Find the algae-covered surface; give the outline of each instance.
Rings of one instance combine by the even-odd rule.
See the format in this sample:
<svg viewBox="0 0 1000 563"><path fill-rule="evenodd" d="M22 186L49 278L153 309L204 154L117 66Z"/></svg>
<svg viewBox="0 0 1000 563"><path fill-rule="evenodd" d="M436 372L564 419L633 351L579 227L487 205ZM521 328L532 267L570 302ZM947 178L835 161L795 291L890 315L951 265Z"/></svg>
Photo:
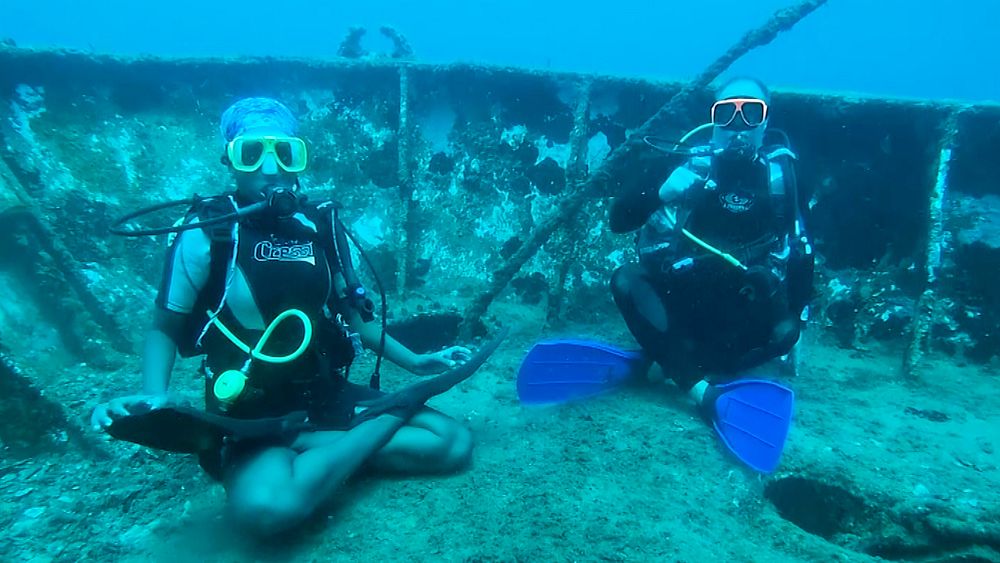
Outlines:
<svg viewBox="0 0 1000 563"><path fill-rule="evenodd" d="M1000 382L989 370L931 358L919 382L901 379L899 355L884 349L865 352L836 348L812 330L802 343L798 376L786 381L797 391L795 421L781 467L770 477L752 473L732 458L672 384L652 381L589 400L556 407L524 407L517 402L514 382L519 362L534 341L544 336L586 336L628 345L627 334L618 319L542 334L538 308L503 303L496 313L514 330L505 344L473 379L433 401L433 406L466 422L478 443L472 468L449 477L388 477L367 474L352 480L320 514L295 534L262 542L243 537L226 523L223 489L203 475L192 457L160 453L127 444L106 444L107 456L85 455L74 449L47 451L2 469L0 491L5 497L0 522L6 531L0 547L12 560L189 561L864 561L882 558L912 561L994 561L1000 558L1000 474L997 456ZM49 396L73 396L70 412L84 418L102 392L85 365L62 371L64 385ZM185 363L176 370L175 383L181 393L196 401L198 384ZM410 377L394 366L385 370L384 386L400 385Z"/></svg>
<svg viewBox="0 0 1000 563"><path fill-rule="evenodd" d="M634 259L629 239L609 232L606 194L588 201L549 238L537 235L566 201L579 200L584 161L594 175L605 157L675 95L680 85L478 67L277 61L158 61L0 49L0 248L0 561L862 561L875 559L974 563L1000 560L998 349L996 212L1000 108L776 93L774 124L794 140L818 260L811 322L800 349L798 376L765 367L763 377L783 379L798 395L794 423L780 470L763 477L738 464L672 383L648 382L563 407L525 408L516 401L515 380L519 363L534 342L549 337L592 338L627 347L633 345L606 287L615 267ZM478 444L471 468L458 475L437 478L360 475L298 533L260 543L243 537L224 520L225 494L190 458L111 441L86 427L95 404L137 391L139 350L161 271L164 238L117 239L105 233L113 219L142 207L196 193L218 193L228 186L214 127L222 110L259 78L297 112L315 158L303 182L313 201L335 198L373 261L360 274L379 273L390 297L389 321L404 324L422 312L451 311L448 323L411 329L435 346L452 343L460 319L513 329L507 341L474 377L431 403L471 427ZM614 172L615 181L657 184L673 163L641 159ZM193 404L202 404L202 383L193 360L177 364L170 389ZM662 132L669 137L689 130L710 105L704 92ZM146 227L174 224L186 205L138 221ZM386 389L403 386L413 377L390 365L383 372ZM955 141L947 192L937 171ZM375 362L366 356L352 372L359 382Z"/></svg>

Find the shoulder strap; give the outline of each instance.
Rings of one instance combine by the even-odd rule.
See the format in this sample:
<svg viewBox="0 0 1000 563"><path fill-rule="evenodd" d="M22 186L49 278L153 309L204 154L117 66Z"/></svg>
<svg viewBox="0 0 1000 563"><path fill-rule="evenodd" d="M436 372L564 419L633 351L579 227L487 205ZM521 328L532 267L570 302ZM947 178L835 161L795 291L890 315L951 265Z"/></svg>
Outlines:
<svg viewBox="0 0 1000 563"><path fill-rule="evenodd" d="M331 200L312 207L312 211L316 214L313 218L317 225L319 232L318 242L326 254L332 272L336 273L342 270L342 260L341 256L344 252L338 246L336 239L336 231L335 224L338 219L337 214L340 206ZM348 260L351 256L347 251Z"/></svg>
<svg viewBox="0 0 1000 563"><path fill-rule="evenodd" d="M366 322L374 319L374 304L368 296L366 290L360 282L353 264L346 228L340 220L339 215L340 205L332 201L328 201L316 207L323 219L323 227L329 233L329 237L321 237L328 261L343 277L346 284L345 294L336 296L356 309Z"/></svg>
<svg viewBox="0 0 1000 563"><path fill-rule="evenodd" d="M793 166L793 162L799 157L787 147L780 145L769 147L763 155L768 168L769 186L769 192L773 202L779 225L795 224L801 228L801 210L799 206L798 190Z"/></svg>
<svg viewBox="0 0 1000 563"><path fill-rule="evenodd" d="M188 318L183 341L178 343L179 353L184 357L190 357L203 352L201 342L208 326L211 310L218 314L224 305L226 291L231 271L234 267L234 256L238 225L235 220L206 226L201 229L210 240L209 262L209 273L206 284L199 294L193 312ZM197 218L205 220L222 215L232 213L235 205L230 193L223 197L206 199L190 210L184 220L189 221Z"/></svg>
<svg viewBox="0 0 1000 563"><path fill-rule="evenodd" d="M190 209L185 220L188 221L196 217L206 221L220 216L232 214L238 209L232 192L226 192L217 197L212 197L203 199ZM226 221L201 228L213 243L217 241L231 241L233 224L236 220Z"/></svg>

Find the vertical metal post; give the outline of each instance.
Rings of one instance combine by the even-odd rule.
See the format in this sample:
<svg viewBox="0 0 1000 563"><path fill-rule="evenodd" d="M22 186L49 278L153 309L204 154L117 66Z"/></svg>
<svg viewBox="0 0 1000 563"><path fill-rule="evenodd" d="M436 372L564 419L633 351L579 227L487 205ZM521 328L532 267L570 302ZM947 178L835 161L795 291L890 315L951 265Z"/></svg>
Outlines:
<svg viewBox="0 0 1000 563"><path fill-rule="evenodd" d="M409 279L415 259L415 211L414 190L410 165L410 134L408 108L409 86L409 72L408 65L403 64L399 66L399 123L397 133L399 194L402 201L402 212L401 223L404 228L398 229L399 258L397 264L397 291L402 292L413 281Z"/></svg>
<svg viewBox="0 0 1000 563"><path fill-rule="evenodd" d="M911 325L911 338L903 358L903 374L908 379L915 379L927 342L927 336L934 319L938 271L942 263L942 251L944 244L944 202L948 186L950 165L953 149L958 132L957 112L952 112L943 123L943 130L935 177L929 196L925 256L925 267L926 277L924 289L917 301Z"/></svg>

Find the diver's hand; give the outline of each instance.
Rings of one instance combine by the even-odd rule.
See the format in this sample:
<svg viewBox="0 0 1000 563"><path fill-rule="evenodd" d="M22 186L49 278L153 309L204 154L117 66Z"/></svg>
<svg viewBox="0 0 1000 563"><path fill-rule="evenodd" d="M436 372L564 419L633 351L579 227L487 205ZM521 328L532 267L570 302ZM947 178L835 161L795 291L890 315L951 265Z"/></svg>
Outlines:
<svg viewBox="0 0 1000 563"><path fill-rule="evenodd" d="M159 409L168 402L168 395L133 395L114 399L106 403L99 404L94 410L91 417L91 423L94 430L101 430L107 428L116 419L128 416L134 411L145 411Z"/></svg>
<svg viewBox="0 0 1000 563"><path fill-rule="evenodd" d="M467 348L459 346L454 346L437 352L418 355L416 360L410 371L418 375L434 375L448 370L467 361L471 356L471 351Z"/></svg>
<svg viewBox="0 0 1000 563"><path fill-rule="evenodd" d="M668 178L661 186L658 193L660 200L666 203L670 203L681 195L687 190L692 187L706 182L706 178L685 166L680 166L673 171Z"/></svg>

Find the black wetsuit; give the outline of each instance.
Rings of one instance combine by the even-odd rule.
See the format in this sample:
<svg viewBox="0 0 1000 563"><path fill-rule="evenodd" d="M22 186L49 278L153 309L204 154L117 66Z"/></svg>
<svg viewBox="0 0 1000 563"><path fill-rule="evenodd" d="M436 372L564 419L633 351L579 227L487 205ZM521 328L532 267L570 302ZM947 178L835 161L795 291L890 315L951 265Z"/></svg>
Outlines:
<svg viewBox="0 0 1000 563"><path fill-rule="evenodd" d="M801 214L797 201L791 155L786 151L775 151L769 159L763 151L755 161L740 168L736 174L712 172L716 184L694 186L676 200L673 211L660 202L657 188L637 189L618 195L611 207L611 228L615 232L638 230L639 264L625 264L614 273L611 284L612 294L632 334L645 351L683 390L709 375L732 376L789 352L799 337L802 312L810 297L812 278L812 255L804 236L796 236L796 220L801 229ZM681 228L746 265L746 271L700 246L682 232Z"/></svg>
<svg viewBox="0 0 1000 563"><path fill-rule="evenodd" d="M237 224L184 231L171 242L164 276L156 302L158 308L186 315L185 331L172 335L182 355L205 354L206 410L238 418L259 418L281 416L293 411L307 411L312 423L331 429L347 429L357 401L380 396L380 392L347 382L343 374L354 358L354 345L342 316L350 305L344 298L345 283L335 248L330 206L303 206L300 212L286 219L244 218ZM299 309L311 319L313 335L307 350L292 362L277 364L254 359L247 370L249 390L225 409L212 393L215 380L223 371L244 368L249 356L230 341L216 326L208 324L208 311L216 311L222 305L217 320L251 348L258 342L266 326L284 310ZM275 329L262 351L274 357L289 354L301 344L304 333L301 321L291 316ZM195 210L187 220L211 211ZM203 456L203 464L210 473L217 473L217 467L208 468Z"/></svg>

